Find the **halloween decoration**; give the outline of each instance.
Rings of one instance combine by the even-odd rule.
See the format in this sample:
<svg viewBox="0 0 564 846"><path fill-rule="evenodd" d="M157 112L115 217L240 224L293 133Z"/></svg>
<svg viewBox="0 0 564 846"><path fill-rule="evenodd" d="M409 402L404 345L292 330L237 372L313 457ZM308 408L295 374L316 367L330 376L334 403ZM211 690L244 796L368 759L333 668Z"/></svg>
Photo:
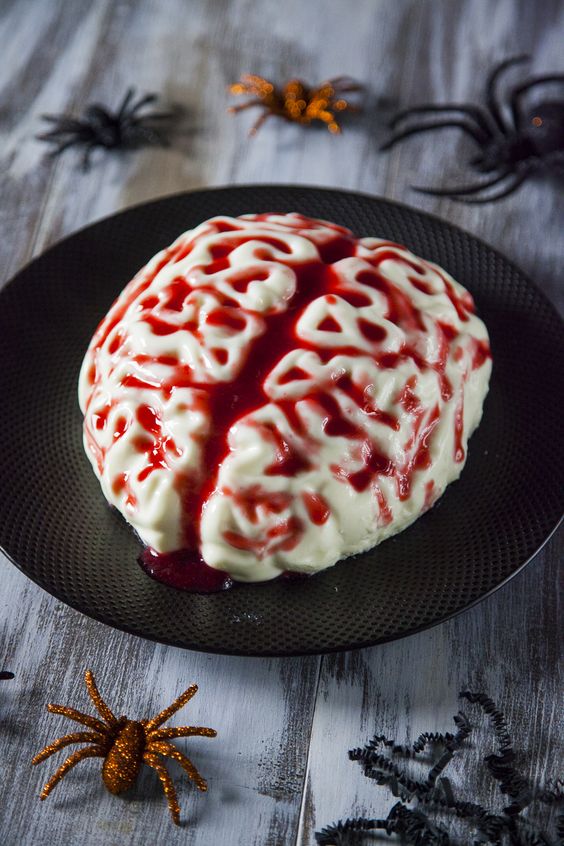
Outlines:
<svg viewBox="0 0 564 846"><path fill-rule="evenodd" d="M486 694L464 691L459 695L470 703L478 705L490 721L497 749L483 758L488 772L499 785L500 792L509 798L509 804L499 813L475 803L473 794L468 801L457 796L449 778L442 774L455 755L467 754L463 746L473 729L466 715L460 711L454 718L456 733L423 733L409 746L401 745L383 735L377 735L363 747L350 750L349 759L360 762L365 776L379 785L387 787L397 800L385 818L375 819L360 817L342 820L316 833L316 842L322 846L359 846L374 842L368 833L378 831L401 836L401 842L415 846L452 846L456 843L490 844L500 846L560 846L564 843L564 813L556 817L556 840L550 840L547 834L538 827L530 812L532 804L536 802L551 805L564 801L564 782L558 779L538 788L531 784L515 767L516 755L505 715ZM423 752L425 762L431 757L431 766L424 779L417 780L406 772L405 761L416 758ZM472 830L463 840L452 838L445 824L457 818ZM526 808L530 811L527 817L520 813ZM415 803L415 807L408 807L408 803Z"/></svg>
<svg viewBox="0 0 564 846"><path fill-rule="evenodd" d="M262 113L251 129L250 134L254 135L269 116L277 116L289 121L309 126L313 121L322 121L333 135L341 132L341 128L336 118L336 113L358 110L342 95L362 90L361 86L353 80L346 77L338 77L327 81L314 88L297 79L292 79L281 88L277 87L271 82L259 76L247 74L242 76L240 81L230 86L230 92L235 95L248 95L252 98L246 103L229 108L233 113L257 106L262 109Z"/></svg>
<svg viewBox="0 0 564 846"><path fill-rule="evenodd" d="M162 728L163 724L197 693L197 685L191 685L168 707L151 719L131 720L125 716L116 717L102 698L96 685L92 671L85 672L85 681L89 695L102 720L67 706L50 704L46 708L52 713L61 714L74 721L88 727L91 731L72 733L58 739L46 747L33 758L32 764L39 764L64 747L77 743L88 743L89 745L71 754L44 786L40 796L43 801L69 770L82 760L91 757L103 757L102 778L107 789L114 794L119 794L133 787L143 763L156 770L161 782L174 823L179 824L180 810L173 782L161 758L170 758L178 762L200 791L207 791L207 783L188 758L168 741L173 738L195 736L216 737L216 731L212 728L189 726Z"/></svg>
<svg viewBox="0 0 564 846"><path fill-rule="evenodd" d="M486 84L485 105L460 103L428 104L411 107L397 113L390 125L394 133L381 149L388 150L401 141L413 135L443 128L457 127L471 137L478 147L478 152L469 162L470 167L479 174L484 174L488 179L459 187L429 188L414 187L417 191L437 196L445 196L465 202L480 203L501 199L516 191L531 175L542 172L556 176L564 176L564 98L539 98L538 102L527 105L526 96L550 83L564 83L564 74L550 74L533 77L513 87L504 99L499 97L498 84L506 70L528 60L529 56L517 56L500 63L490 74ZM441 115L438 120L426 120L432 115ZM494 193L486 192L495 186L500 186Z"/></svg>
<svg viewBox="0 0 564 846"><path fill-rule="evenodd" d="M53 125L51 129L37 136L39 140L55 145L50 154L57 157L65 150L73 146L83 147L82 168L88 170L93 150L98 146L109 150L132 149L150 145L168 146L169 134L174 121L179 115L178 110L158 111L145 111L146 107L156 102L158 96L153 93L142 95L135 101L135 89L129 88L117 110L113 111L99 104L88 105L80 118L64 114L43 115L43 119Z"/></svg>

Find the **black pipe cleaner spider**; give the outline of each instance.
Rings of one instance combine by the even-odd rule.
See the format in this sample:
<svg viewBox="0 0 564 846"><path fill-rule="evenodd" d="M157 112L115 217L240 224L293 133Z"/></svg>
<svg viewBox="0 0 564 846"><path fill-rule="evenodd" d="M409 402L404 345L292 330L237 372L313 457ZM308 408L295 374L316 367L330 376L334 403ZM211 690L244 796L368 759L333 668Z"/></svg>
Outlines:
<svg viewBox="0 0 564 846"><path fill-rule="evenodd" d="M417 133L449 127L458 127L473 138L479 148L479 153L468 162L479 173L492 174L491 178L480 183L439 189L414 187L417 191L438 196L447 196L467 202L478 203L501 199L515 191L530 175L543 170L560 177L564 176L564 100L543 100L533 107L526 107L524 103L525 95L536 87L546 84L564 82L564 74L551 74L534 77L513 87L509 92L506 103L500 101L497 90L500 77L511 66L530 60L529 56L523 55L507 59L492 70L486 83L486 105L456 103L420 105L400 111L391 122L390 128L396 131L381 149L386 151L402 140ZM420 121L405 125L404 120L414 115L425 115L444 114L445 118L430 122ZM483 191L504 182L499 191L485 196L477 196Z"/></svg>
<svg viewBox="0 0 564 846"><path fill-rule="evenodd" d="M147 145L167 146L169 142L168 135L172 121L179 116L178 110L158 111L142 113L144 108L157 100L157 95L153 93L142 95L135 101L135 89L129 88L117 110L113 111L99 104L88 105L79 119L65 114L43 115L43 120L53 124L53 128L37 136L38 139L56 145L50 154L57 157L67 148L76 145L85 147L82 160L83 169L88 169L91 155L95 147L103 147L107 149L132 149Z"/></svg>

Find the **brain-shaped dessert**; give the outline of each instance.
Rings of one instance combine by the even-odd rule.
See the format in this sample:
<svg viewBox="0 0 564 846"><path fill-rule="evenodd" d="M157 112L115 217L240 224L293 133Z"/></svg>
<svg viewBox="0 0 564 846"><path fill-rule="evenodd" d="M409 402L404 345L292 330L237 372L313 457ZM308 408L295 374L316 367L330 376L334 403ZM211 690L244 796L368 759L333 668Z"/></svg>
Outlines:
<svg viewBox="0 0 564 846"><path fill-rule="evenodd" d="M294 214L261 214L214 218L189 231L156 256L129 283L96 330L79 376L85 446L107 500L120 511L155 555L173 553L186 569L200 561L241 581L266 581L289 571L312 573L374 545L406 527L433 504L464 466L468 438L479 422L491 368L487 330L475 313L471 295L441 268L416 256L400 245L376 238L359 238L340 226Z"/></svg>

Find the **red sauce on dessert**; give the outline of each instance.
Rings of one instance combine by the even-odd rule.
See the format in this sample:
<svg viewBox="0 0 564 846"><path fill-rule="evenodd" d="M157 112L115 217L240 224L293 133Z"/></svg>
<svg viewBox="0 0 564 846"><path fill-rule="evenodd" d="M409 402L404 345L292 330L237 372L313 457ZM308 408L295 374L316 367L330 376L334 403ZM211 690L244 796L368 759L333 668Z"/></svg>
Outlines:
<svg viewBox="0 0 564 846"><path fill-rule="evenodd" d="M171 587L197 593L213 593L229 589L233 583L230 577L227 573L208 566L199 555L192 550L180 550L170 553L157 553L147 546L139 557L139 562L144 571L154 579Z"/></svg>
<svg viewBox="0 0 564 846"><path fill-rule="evenodd" d="M275 260L288 265L296 273L296 290L283 313L262 313L263 332L252 342L238 376L230 382L198 383L190 369L173 355L131 355L132 364L157 363L168 367L167 378L154 380L126 372L120 381L123 386L161 392L168 400L179 387L203 388L206 396L201 401L213 428L203 444L202 478L180 479L185 548L165 555L146 548L139 559L145 571L155 579L181 589L207 593L225 589L232 584L229 575L206 565L197 549L202 510L217 485L218 470L229 451L228 432L239 419L271 401L264 390L265 379L286 354L297 348L313 349L325 363L339 352L354 357L371 355L380 368L395 368L410 358L421 372L436 371L443 401L449 401L453 391L445 370L451 347L458 337L454 327L437 323L439 358L428 362L418 348L405 343L397 353L380 349L389 334L384 327L359 316L357 330L373 351L340 342L341 325L333 315L324 316L317 330L335 334L334 346L324 349L307 343L296 331L296 323L310 302L324 296L330 308L340 297L356 309L372 304L368 294L352 289L333 267L334 262L356 255L357 240L335 228L335 235L318 248L320 259L303 263L293 260L290 247L281 239L261 234L255 257L272 260L272 248L279 253ZM322 430L327 437L358 441L361 467L353 472L336 465L331 467L332 474L359 492L372 488L379 508L381 526L392 521L392 512L377 481L382 477L394 478L400 501L409 498L415 473L431 466L430 443L439 418L439 405L424 412L417 395L417 376L409 377L396 400L412 419L411 458L406 466L397 466L361 427L352 421L326 386L317 384L298 401L312 404L322 416ZM375 254L365 259L371 267L358 273L355 281L381 293L386 305L386 317L411 336L430 331L423 314L403 291L389 280L380 268L385 261L401 262L410 269L409 281L416 290L431 297L434 291L424 277L427 264L408 259L397 245L387 241ZM257 486L229 492L250 523L257 523L259 513L281 514L279 522L259 541L230 529L223 536L235 550L253 551L257 556L295 547L305 529L299 517L281 515L288 506L288 495L269 492ZM156 295L139 300L143 320L154 335L162 338L184 329L199 337L197 323L178 324L178 316L194 287L181 274ZM139 406L135 417L145 433L134 440L135 449L145 456L145 464L136 474L140 482L181 453L173 438L163 430L161 415L149 402ZM139 274L97 330L93 351L101 349L132 303L137 300L162 268L190 254L192 242L167 249L152 269ZM306 452L274 425L257 423L257 435L273 444L275 457L264 473L271 477L295 477L310 469L316 443ZM361 387L346 374L338 374L332 382L362 413L396 433L401 429L395 414L379 409L367 386ZM206 315L206 324L239 334L255 316L214 287L213 294L221 304ZM240 236L212 244L212 262L199 269L207 276L229 268L232 250L257 238L242 231ZM308 520L320 527L332 516L330 506L320 494L303 490L301 497ZM466 322L474 307L467 292L461 296L440 270L433 267L444 283L445 291L461 321ZM291 432L308 440L296 402L289 399L277 402ZM268 280L268 271L245 269L233 273L229 283L238 293L245 293L252 282ZM462 394L456 406L454 428L455 462L464 460ZM113 493L124 492L131 507L136 504L128 473L121 473L112 482ZM489 345L475 340L471 368L479 369L490 356ZM308 373L295 366L282 375L280 385L311 378ZM105 453L86 428L86 436L100 469L104 467ZM113 410L110 404L94 416L94 428L103 431ZM118 353L126 338L118 331L107 348L111 356ZM219 345L210 351L220 365L228 363L228 351ZM115 440L123 436L129 425L124 416L115 423ZM214 230L232 233L236 227L217 221ZM433 500L433 482L426 483L426 508ZM89 384L96 384L97 369L93 363L88 371ZM162 309L172 311L170 322L162 316Z"/></svg>

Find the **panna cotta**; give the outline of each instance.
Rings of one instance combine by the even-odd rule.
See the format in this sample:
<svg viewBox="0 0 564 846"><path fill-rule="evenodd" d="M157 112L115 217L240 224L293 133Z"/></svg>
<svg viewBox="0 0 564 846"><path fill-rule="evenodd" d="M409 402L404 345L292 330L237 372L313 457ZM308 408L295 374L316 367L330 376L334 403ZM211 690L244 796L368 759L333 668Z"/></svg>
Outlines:
<svg viewBox="0 0 564 846"><path fill-rule="evenodd" d="M465 465L468 439L480 421L492 365L486 326L476 314L471 295L444 270L395 243L375 237L358 238L342 226L292 213L215 217L188 231L148 262L127 285L97 329L85 357L79 381L85 448L107 500L121 512L147 547L147 569L171 583L202 590L217 589L232 581L268 581L284 573L313 574L344 558L369 549L408 526L435 503Z"/></svg>

